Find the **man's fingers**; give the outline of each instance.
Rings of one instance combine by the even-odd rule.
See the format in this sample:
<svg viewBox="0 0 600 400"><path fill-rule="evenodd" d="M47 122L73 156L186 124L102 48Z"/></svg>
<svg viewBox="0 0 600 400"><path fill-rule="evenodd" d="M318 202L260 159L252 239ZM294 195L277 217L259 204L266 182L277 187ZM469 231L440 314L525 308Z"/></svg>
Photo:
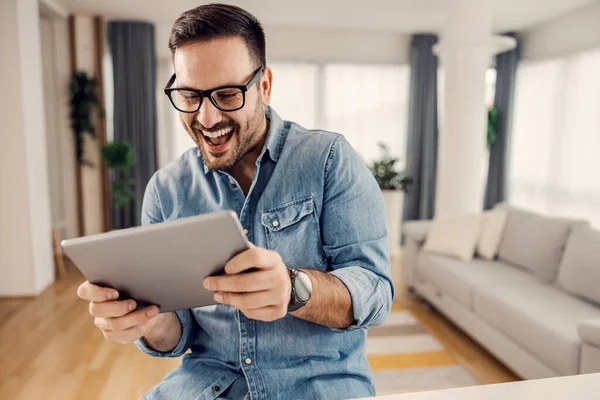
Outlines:
<svg viewBox="0 0 600 400"><path fill-rule="evenodd" d="M259 291L261 292L243 293L219 292L215 293L215 301L224 304L228 304L236 308L246 310L253 310L279 304L283 303L281 297L276 291ZM288 298L286 302L290 302Z"/></svg>
<svg viewBox="0 0 600 400"><path fill-rule="evenodd" d="M239 273L252 268L265 269L272 268L282 263L280 255L276 252L257 247L253 247L245 251L232 258L225 266L225 272L231 275Z"/></svg>
<svg viewBox="0 0 600 400"><path fill-rule="evenodd" d="M89 312L93 317L100 318L122 317L134 310L136 306L136 302L133 300L126 300L124 301L117 301L97 302L91 301L89 307Z"/></svg>
<svg viewBox="0 0 600 400"><path fill-rule="evenodd" d="M144 323L127 329L122 331L117 332L107 331L102 331L106 339L112 342L123 344L131 343L145 335L149 329L149 323Z"/></svg>
<svg viewBox="0 0 600 400"><path fill-rule="evenodd" d="M256 292L274 288L282 284L278 274L273 274L271 270L260 270L255 272L233 275L216 276L204 279L204 287L212 291L229 292L235 292L239 293L248 292Z"/></svg>
<svg viewBox="0 0 600 400"><path fill-rule="evenodd" d="M157 306L151 306L140 310L133 312L121 317L113 318L96 318L95 323L98 328L104 331L115 332L123 331L135 326L142 324L158 315L159 311Z"/></svg>
<svg viewBox="0 0 600 400"><path fill-rule="evenodd" d="M97 302L103 302L118 299L119 293L115 289L102 287L92 284L87 280L78 287L77 293L78 297L85 300Z"/></svg>

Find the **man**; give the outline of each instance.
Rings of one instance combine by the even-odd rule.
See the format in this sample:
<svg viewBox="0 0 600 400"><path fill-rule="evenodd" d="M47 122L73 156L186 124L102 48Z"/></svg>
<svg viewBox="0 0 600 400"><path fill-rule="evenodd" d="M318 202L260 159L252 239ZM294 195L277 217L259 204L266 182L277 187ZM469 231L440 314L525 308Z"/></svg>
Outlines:
<svg viewBox="0 0 600 400"><path fill-rule="evenodd" d="M341 135L306 130L294 123L283 121L269 106L273 75L266 63L264 31L256 18L238 7L226 5L204 5L182 14L173 25L170 41L175 73L165 92L179 112L182 124L198 146L155 174L148 183L142 211L144 225L226 209L236 210L249 240L256 246L232 259L225 267L227 276L206 278L203 286L215 292L216 306L159 314L155 305L136 312L134 300L116 301L117 291L84 283L78 290L79 296L90 301L90 313L108 340L121 343L135 342L141 350L155 357L179 357L188 351L181 365L145 395L146 399L275 399L301 399L365 397L374 395L372 376L365 354L366 328L383 322L390 311L394 291L389 272L386 219L382 194L366 166Z"/></svg>

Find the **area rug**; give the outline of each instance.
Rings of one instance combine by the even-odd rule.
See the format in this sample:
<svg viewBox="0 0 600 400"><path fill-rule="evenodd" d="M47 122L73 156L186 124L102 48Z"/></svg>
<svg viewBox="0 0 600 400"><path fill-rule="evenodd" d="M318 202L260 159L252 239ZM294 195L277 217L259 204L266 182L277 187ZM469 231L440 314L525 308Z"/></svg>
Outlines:
<svg viewBox="0 0 600 400"><path fill-rule="evenodd" d="M409 311L392 311L388 319L382 326L373 328L368 331L367 350L367 356L373 372L377 395L381 395L469 386L478 384L475 378L462 366L457 363L444 348L440 342L427 331Z"/></svg>

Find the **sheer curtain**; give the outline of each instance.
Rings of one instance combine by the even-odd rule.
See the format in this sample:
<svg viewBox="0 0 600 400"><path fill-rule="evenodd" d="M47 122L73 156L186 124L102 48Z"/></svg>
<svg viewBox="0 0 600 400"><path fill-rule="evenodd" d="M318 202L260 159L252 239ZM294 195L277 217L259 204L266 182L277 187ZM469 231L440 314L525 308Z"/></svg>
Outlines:
<svg viewBox="0 0 600 400"><path fill-rule="evenodd" d="M405 165L404 157L406 145L407 116L409 75L409 67L405 65L376 65L331 64L324 66L324 111L322 124L324 129L343 134L367 163L380 156L378 142L384 142L390 149L392 154L400 159L398 166L402 169Z"/></svg>
<svg viewBox="0 0 600 400"><path fill-rule="evenodd" d="M538 62L526 62L521 65L517 74L514 128L510 156L509 201L516 205L548 214L585 219L600 228L600 182L598 172L600 168L600 50L583 53L564 58Z"/></svg>
<svg viewBox="0 0 600 400"><path fill-rule="evenodd" d="M400 167L404 166L403 156L405 152L406 137L409 67L402 65L346 64L324 64L293 62L275 62L269 64L273 70L273 84L271 104L283 119L294 121L310 129L324 129L343 134L367 163L379 156L378 142L386 143L393 154L401 159Z"/></svg>
<svg viewBox="0 0 600 400"><path fill-rule="evenodd" d="M294 62L276 62L269 64L273 72L273 84L271 96L271 104L275 110L283 119L293 121L309 129L314 129L318 127L317 119L318 105L318 74L319 68L317 64Z"/></svg>

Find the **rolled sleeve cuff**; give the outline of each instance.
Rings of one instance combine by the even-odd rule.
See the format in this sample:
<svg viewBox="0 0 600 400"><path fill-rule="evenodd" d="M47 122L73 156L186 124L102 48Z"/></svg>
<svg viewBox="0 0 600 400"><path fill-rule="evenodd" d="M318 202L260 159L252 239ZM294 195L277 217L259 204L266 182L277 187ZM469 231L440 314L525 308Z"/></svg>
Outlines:
<svg viewBox="0 0 600 400"><path fill-rule="evenodd" d="M169 352L161 352L154 349L149 345L143 337L134 342L141 351L154 357L171 358L181 357L191 346L194 334L193 329L193 317L190 310L186 309L187 310L179 310L175 312L181 325L181 338L175 347Z"/></svg>
<svg viewBox="0 0 600 400"><path fill-rule="evenodd" d="M359 329L365 329L374 326L380 325L387 317L391 308L392 295L390 284L375 273L362 267L352 266L335 270L329 273L335 276L343 282L347 288L351 297L353 312L355 323L344 329L331 328L336 332L344 332Z"/></svg>

